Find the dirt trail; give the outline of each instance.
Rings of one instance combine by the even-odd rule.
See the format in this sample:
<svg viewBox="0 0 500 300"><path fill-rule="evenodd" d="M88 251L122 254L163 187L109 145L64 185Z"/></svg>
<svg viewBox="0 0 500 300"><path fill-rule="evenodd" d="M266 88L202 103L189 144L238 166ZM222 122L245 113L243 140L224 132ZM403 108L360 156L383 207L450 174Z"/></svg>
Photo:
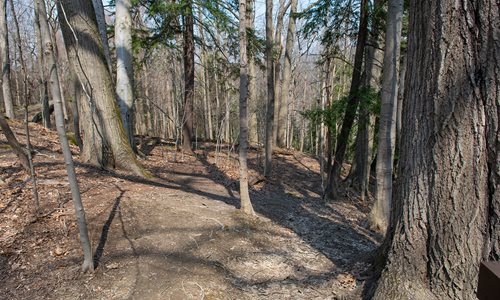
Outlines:
<svg viewBox="0 0 500 300"><path fill-rule="evenodd" d="M239 213L236 159L231 156L220 156L216 166L214 153L208 145L194 156L181 156L166 145L155 146L145 164L158 178L151 181L145 181L121 172L100 171L78 163L77 169L95 252L95 260L98 265L95 274L81 274L78 269L81 258L68 187L65 182L62 158L55 144L49 140L55 135L36 126L35 148L39 151L35 161L41 184L41 196L46 217L34 222L30 221L30 186L7 149L0 150L1 179L4 183L0 199L0 255L0 298L11 299L45 298L60 299L335 299L344 296L359 298L368 266L367 259L378 244L378 237L364 227L366 208L354 200L325 204L319 198L320 183L317 161L299 153L285 153L275 158L276 181L260 183L254 186L251 196L259 218L250 220ZM257 152L251 152L252 176L258 176Z"/></svg>

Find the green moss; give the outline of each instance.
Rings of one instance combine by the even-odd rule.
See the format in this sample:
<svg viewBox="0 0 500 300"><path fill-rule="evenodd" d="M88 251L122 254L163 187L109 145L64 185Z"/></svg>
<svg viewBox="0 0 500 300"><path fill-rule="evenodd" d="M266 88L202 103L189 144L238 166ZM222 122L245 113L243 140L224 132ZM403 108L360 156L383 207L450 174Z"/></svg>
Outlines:
<svg viewBox="0 0 500 300"><path fill-rule="evenodd" d="M68 141L71 145L78 146L74 133L71 132L67 132L66 134Z"/></svg>

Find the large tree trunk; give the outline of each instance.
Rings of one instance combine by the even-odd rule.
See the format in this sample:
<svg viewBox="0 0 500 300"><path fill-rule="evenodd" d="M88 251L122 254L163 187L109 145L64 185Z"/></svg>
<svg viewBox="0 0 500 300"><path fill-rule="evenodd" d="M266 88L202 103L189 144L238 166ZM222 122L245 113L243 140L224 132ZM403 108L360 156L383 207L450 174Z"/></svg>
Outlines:
<svg viewBox="0 0 500 300"><path fill-rule="evenodd" d="M193 10L192 0L186 0L186 4L184 18L184 53L184 85L185 83L184 95L183 142L183 149L188 152L192 152L193 128L194 123L193 118L194 92L195 79L194 60L195 49L194 48L194 33Z"/></svg>
<svg viewBox="0 0 500 300"><path fill-rule="evenodd" d="M396 130L398 87L398 78L403 10L403 0L389 0L388 17L386 29L385 47L383 67L383 77L381 97L381 110L380 114L376 169L376 191L375 202L369 218L370 226L375 229L385 232L387 228L389 220L392 197L392 180L394 155L396 140Z"/></svg>
<svg viewBox="0 0 500 300"><path fill-rule="evenodd" d="M88 131L84 136L84 155L97 156L97 161L91 161L103 167L113 166L113 161L119 167L131 171L140 176L150 176L138 162L128 140L123 127L114 91L114 86L106 64L104 53L97 26L96 19L92 3L81 0L77 1L63 0L58 2L58 11L61 18L59 18L69 59L73 69L81 84L85 95L84 100L80 99L81 108L82 126Z"/></svg>
<svg viewBox="0 0 500 300"><path fill-rule="evenodd" d="M273 139L273 126L274 120L275 98L275 86L273 52L273 24L272 20L273 2L272 0L266 0L266 10L265 14L266 20L266 54L267 99L266 124L265 137L265 152L264 175L266 177L270 177L272 165Z"/></svg>
<svg viewBox="0 0 500 300"><path fill-rule="evenodd" d="M135 146L134 137L133 112L134 103L133 82L133 65L132 42L132 20L130 11L132 7L131 0L116 0L115 37L116 56L117 60L116 71L116 93L124 129L130 144L134 150Z"/></svg>
<svg viewBox="0 0 500 300"><path fill-rule="evenodd" d="M468 2L458 2L449 0L427 1L411 0L410 7L407 78L403 114L402 136L398 175L388 248L386 265L379 280L374 299L475 299L479 266L482 260L500 260L500 136L499 123L500 109L498 84L500 67L499 10L497 3L491 0Z"/></svg>
<svg viewBox="0 0 500 300"><path fill-rule="evenodd" d="M93 272L94 264L92 254L91 243L89 238L84 208L80 197L80 193L72 157L65 131L62 103L62 99L60 91L57 66L47 20L46 9L44 0L36 0L38 12L40 17L41 35L43 39L44 55L46 64L49 71L49 76L51 93L54 100L54 106L56 118L56 125L63 153L75 210L84 256L84 262L81 269L85 272L89 270Z"/></svg>
<svg viewBox="0 0 500 300"><path fill-rule="evenodd" d="M2 74L1 78L2 82L3 99L6 112L6 116L11 119L15 118L14 108L13 103L13 99L10 86L10 63L9 48L8 31L6 17L6 1L2 0L0 3L0 58L2 61Z"/></svg>
<svg viewBox="0 0 500 300"><path fill-rule="evenodd" d="M247 64L248 60L247 53L247 36L246 32L247 28L246 23L246 4L247 0L239 0L239 38L240 60L240 81L239 110L240 134L239 155L240 187L241 210L247 214L251 215L255 214L250 200L248 182L248 168L247 163L248 141L248 103L247 99L248 89L248 83Z"/></svg>
<svg viewBox="0 0 500 300"><path fill-rule="evenodd" d="M106 61L110 74L113 74L111 55L108 38L107 33L107 26L105 16L104 6L103 5L102 0L92 0L93 5L96 17L97 23L98 28L101 40L103 46L104 54Z"/></svg>
<svg viewBox="0 0 500 300"><path fill-rule="evenodd" d="M328 181L324 195L325 199L336 199L338 195L338 190L340 186L340 177L345 154L348 144L349 137L353 124L356 115L356 111L359 103L359 97L356 95L361 85L361 72L368 27L368 0L361 0L360 14L359 29L358 33L351 85L349 93L349 97L343 121L341 130L337 138L337 144L333 164L328 175Z"/></svg>
<svg viewBox="0 0 500 300"><path fill-rule="evenodd" d="M277 143L279 147L286 147L286 141L287 137L286 134L287 130L286 125L287 125L288 109L290 102L289 95L292 66L292 60L294 44L295 28L295 15L297 8L297 0L291 0L289 20L286 41L286 46L284 58L283 74L279 105L279 115L277 137Z"/></svg>

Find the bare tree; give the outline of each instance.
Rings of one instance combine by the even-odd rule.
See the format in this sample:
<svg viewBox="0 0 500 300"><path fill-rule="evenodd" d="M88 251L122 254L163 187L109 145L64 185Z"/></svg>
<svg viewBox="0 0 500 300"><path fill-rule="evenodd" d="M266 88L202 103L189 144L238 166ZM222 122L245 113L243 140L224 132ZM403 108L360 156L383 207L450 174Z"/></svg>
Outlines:
<svg viewBox="0 0 500 300"><path fill-rule="evenodd" d="M130 145L135 148L133 129L134 128L133 121L134 94L132 89L133 85L133 65L132 42L132 19L130 11L132 7L131 0L116 0L115 31L115 42L117 63L116 78L116 93L124 129L129 141Z"/></svg>
<svg viewBox="0 0 500 300"><path fill-rule="evenodd" d="M273 14L273 0L266 0L266 65L267 75L266 73L267 81L267 107L266 120L265 143L265 153L264 176L269 177L271 173L272 164L273 140L273 128L275 104L275 86L273 52L273 46L274 42L273 35L273 20L272 22Z"/></svg>
<svg viewBox="0 0 500 300"><path fill-rule="evenodd" d="M251 215L255 214L250 200L248 182L247 151L248 153L248 75L247 71L248 67L247 46L247 38L246 29L247 31L246 19L247 13L246 8L247 0L239 0L239 38L240 60L240 91L239 100L240 116L239 120L240 124L240 137L239 152L240 188L241 210L247 214Z"/></svg>
<svg viewBox="0 0 500 300"><path fill-rule="evenodd" d="M184 29L183 33L184 37L183 49L184 57L184 82L185 86L184 91L184 102L183 135L183 149L188 152L192 152L193 128L194 123L193 116L194 94L195 77L194 62L195 49L194 42L194 31L193 8L192 0L186 0L185 11L183 16L184 18Z"/></svg>
<svg viewBox="0 0 500 300"><path fill-rule="evenodd" d="M386 230L389 221L392 196L392 182L394 153L396 141L396 130L398 87L398 74L400 54L401 35L403 11L403 0L389 0L388 13L386 29L386 44L384 54L381 106L378 141L376 168L376 197L374 205L369 218L372 227L382 231Z"/></svg>
<svg viewBox="0 0 500 300"><path fill-rule="evenodd" d="M84 256L84 261L82 267L82 271L93 271L94 267L92 254L91 243L89 238L84 208L81 201L79 188L74 167L71 153L66 135L61 97L58 76L58 72L54 52L54 48L51 39L48 26L46 9L44 0L36 0L40 21L43 50L46 65L49 72L50 88L54 102L57 130L62 148L73 200Z"/></svg>

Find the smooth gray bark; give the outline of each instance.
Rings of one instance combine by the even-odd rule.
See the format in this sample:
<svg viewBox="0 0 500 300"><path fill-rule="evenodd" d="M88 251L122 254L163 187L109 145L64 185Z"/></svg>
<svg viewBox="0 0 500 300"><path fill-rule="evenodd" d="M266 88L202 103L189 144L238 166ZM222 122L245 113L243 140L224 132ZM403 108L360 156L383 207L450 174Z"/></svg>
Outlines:
<svg viewBox="0 0 500 300"><path fill-rule="evenodd" d="M45 3L43 0L36 0L38 11L40 18L41 33L43 40L42 44L50 82L50 88L54 101L54 105L56 120L56 126L60 141L65 163L77 220L84 256L84 261L82 267L83 272L89 271L93 271L94 267L91 245L91 242L89 238L85 213L82 203L74 166L72 157L65 131L63 111L59 85L58 72L54 52L54 48L50 36L48 26Z"/></svg>
<svg viewBox="0 0 500 300"><path fill-rule="evenodd" d="M111 55L107 33L107 25L105 17L105 13L103 4L102 0L92 0L92 2L96 16L97 24L101 40L103 46L104 54L106 61L110 74L113 74Z"/></svg>
<svg viewBox="0 0 500 300"><path fill-rule="evenodd" d="M396 142L396 132L397 110L399 64L403 10L403 0L389 0L388 9L388 16L386 28L385 48L382 80L381 106L377 152L376 173L376 187L375 202L369 217L370 226L375 229L385 232L389 222L392 197L392 182L394 153Z"/></svg>
<svg viewBox="0 0 500 300"><path fill-rule="evenodd" d="M132 22L131 11L132 5L131 0L116 0L115 35L115 42L117 63L116 68L116 93L124 129L132 148L135 148L133 128L133 110L134 104L133 81L134 72L133 67L132 40Z"/></svg>

